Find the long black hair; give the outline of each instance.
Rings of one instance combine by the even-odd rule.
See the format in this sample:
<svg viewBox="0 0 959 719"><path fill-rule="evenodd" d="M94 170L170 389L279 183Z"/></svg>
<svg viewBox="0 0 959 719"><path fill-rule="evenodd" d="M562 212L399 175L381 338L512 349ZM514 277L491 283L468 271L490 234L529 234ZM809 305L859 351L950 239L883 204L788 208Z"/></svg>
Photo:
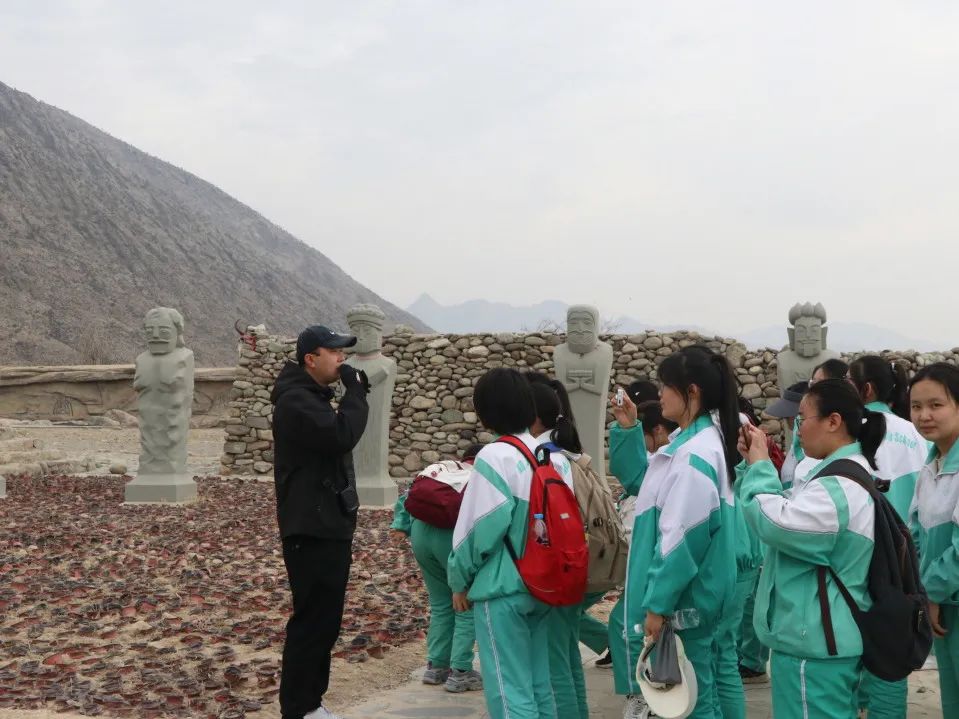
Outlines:
<svg viewBox="0 0 959 719"><path fill-rule="evenodd" d="M903 418L909 419L908 388L908 378L902 363L897 364L889 362L877 355L865 355L854 360L849 367L849 374L861 397L865 398L867 385L872 384L878 401L888 404L895 414Z"/></svg>
<svg viewBox="0 0 959 719"><path fill-rule="evenodd" d="M576 454L582 453L583 449L576 427L567 391L561 382L538 372L526 372L525 376L531 387L536 408L537 417L546 429L551 430L550 437L552 442L563 449Z"/></svg>
<svg viewBox="0 0 959 719"><path fill-rule="evenodd" d="M915 384L923 380L928 380L936 382L943 386L953 401L959 404L959 367L943 362L937 362L920 368L912 379L909 386L910 391Z"/></svg>
<svg viewBox="0 0 959 719"><path fill-rule="evenodd" d="M827 360L815 367L813 374L822 370L825 379L844 379L849 371L849 367L847 363L842 360L836 358L832 358Z"/></svg>
<svg viewBox="0 0 959 719"><path fill-rule="evenodd" d="M701 414L707 414L714 410L718 411L727 467L731 481L735 474L735 468L740 460L737 448L740 424L738 397L738 383L727 359L704 346L694 345L679 350L666 358L658 368L660 382L679 392L688 406L690 385L699 387L701 399Z"/></svg>
<svg viewBox="0 0 959 719"><path fill-rule="evenodd" d="M861 444L863 455L873 469L877 469L876 460L876 453L885 436L886 422L884 415L880 412L873 412L865 407L859 394L850 383L842 379L825 379L811 386L805 395L815 401L819 417L827 417L835 412L840 416L849 436Z"/></svg>

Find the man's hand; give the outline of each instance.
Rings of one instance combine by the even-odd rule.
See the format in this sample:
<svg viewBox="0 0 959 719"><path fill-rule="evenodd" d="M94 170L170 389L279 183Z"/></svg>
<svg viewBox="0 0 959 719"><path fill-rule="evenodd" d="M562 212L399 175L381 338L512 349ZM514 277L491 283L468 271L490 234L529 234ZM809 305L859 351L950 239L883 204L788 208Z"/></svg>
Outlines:
<svg viewBox="0 0 959 719"><path fill-rule="evenodd" d="M365 372L357 369L348 364L344 363L340 367L339 371L340 375L340 381L346 389L356 386L362 386L367 393L369 392L370 384Z"/></svg>
<svg viewBox="0 0 959 719"><path fill-rule="evenodd" d="M467 597L467 592L454 592L452 595L452 603L455 611L460 612L468 611L472 606Z"/></svg>

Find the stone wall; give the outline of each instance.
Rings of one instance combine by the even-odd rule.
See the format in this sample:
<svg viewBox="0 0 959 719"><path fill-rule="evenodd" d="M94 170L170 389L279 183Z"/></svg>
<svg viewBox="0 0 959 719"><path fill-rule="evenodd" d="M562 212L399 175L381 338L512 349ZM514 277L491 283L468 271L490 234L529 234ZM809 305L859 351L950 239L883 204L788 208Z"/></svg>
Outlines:
<svg viewBox="0 0 959 719"><path fill-rule="evenodd" d="M101 365L0 367L0 417L33 420L84 420L94 417L100 417L110 410L118 409L135 415L137 398L133 388L134 364L124 365ZM235 367L223 368L199 368L195 370L193 418L195 426L217 426L226 414L235 375Z"/></svg>
<svg viewBox="0 0 959 719"><path fill-rule="evenodd" d="M390 424L390 475L406 479L427 464L459 451L474 442L493 439L479 424L471 402L475 380L491 367L507 366L553 373L552 351L565 340L562 335L538 333L524 334L502 333L465 335L431 335L397 334L384 339L384 353L393 357L399 366ZM242 344L229 410L221 474L267 474L272 472L272 406L269 400L274 378L287 360L294 357L294 339L273 337L260 329L255 350ZM651 333L603 336L615 351L611 385L656 378L656 367L665 357L681 347L701 343L728 356L742 386L742 395L751 400L759 413L780 393L776 384L776 353L774 349L749 350L741 343L730 338L704 337L692 332ZM884 352L883 356L905 362L911 371L927 363L945 360L959 365L959 348L944 353ZM782 423L764 415L764 430L781 438Z"/></svg>

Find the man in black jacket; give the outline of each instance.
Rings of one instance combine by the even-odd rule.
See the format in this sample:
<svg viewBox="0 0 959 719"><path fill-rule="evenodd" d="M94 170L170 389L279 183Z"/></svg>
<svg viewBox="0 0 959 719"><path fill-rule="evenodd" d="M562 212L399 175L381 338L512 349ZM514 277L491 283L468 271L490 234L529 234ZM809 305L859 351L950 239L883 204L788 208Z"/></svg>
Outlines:
<svg viewBox="0 0 959 719"><path fill-rule="evenodd" d="M272 393L275 464L274 473L279 527L293 602L293 612L287 624L280 688L281 713L284 719L337 719L321 702L328 687L332 650L340 631L351 558L351 545L356 523L358 504L351 453L366 427L368 383L364 374L344 363L344 348L355 345L357 337L340 335L322 326L310 326L298 336L295 363L288 362L278 376ZM329 386L339 380L346 389L336 410L330 405L334 393Z"/></svg>

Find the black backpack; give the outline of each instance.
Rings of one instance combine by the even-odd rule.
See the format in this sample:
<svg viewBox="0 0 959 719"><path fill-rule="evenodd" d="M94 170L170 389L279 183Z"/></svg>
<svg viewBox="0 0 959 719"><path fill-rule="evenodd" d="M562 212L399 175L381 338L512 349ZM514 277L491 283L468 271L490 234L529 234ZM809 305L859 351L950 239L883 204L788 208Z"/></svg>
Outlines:
<svg viewBox="0 0 959 719"><path fill-rule="evenodd" d="M834 657L837 652L826 588L826 571L830 573L850 610L862 636L864 667L884 681L899 681L922 667L932 648L932 630L928 615L928 599L919 577L919 563L910 532L887 499L879 490L869 472L859 464L849 459L841 459L831 463L815 476L840 476L856 482L870 494L875 507L874 548L867 579L869 593L873 601L869 611L862 612L837 574L828 566L818 566L818 594L828 653Z"/></svg>

